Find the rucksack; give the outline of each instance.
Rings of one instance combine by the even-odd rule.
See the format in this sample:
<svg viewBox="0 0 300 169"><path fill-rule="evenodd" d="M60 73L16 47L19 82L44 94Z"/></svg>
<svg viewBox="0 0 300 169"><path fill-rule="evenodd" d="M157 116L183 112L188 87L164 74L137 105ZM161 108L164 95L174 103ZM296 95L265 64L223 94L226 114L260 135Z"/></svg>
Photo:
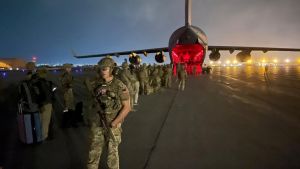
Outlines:
<svg viewBox="0 0 300 169"><path fill-rule="evenodd" d="M38 106L37 101L38 89L33 86L30 82L30 80L26 80L22 81L19 87L19 94L20 98L19 103L19 111L23 113L31 113L40 111Z"/></svg>

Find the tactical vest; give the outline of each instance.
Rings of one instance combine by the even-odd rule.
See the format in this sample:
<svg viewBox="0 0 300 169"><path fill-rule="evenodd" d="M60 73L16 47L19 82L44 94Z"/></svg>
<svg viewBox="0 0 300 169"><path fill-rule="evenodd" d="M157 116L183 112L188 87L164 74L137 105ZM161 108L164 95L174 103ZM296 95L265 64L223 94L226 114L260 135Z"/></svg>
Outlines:
<svg viewBox="0 0 300 169"><path fill-rule="evenodd" d="M118 114L120 111L122 107L119 90L120 87L118 83L119 82L121 82L114 78L111 82L100 82L95 89L95 91L96 97L101 108L105 113L108 120L108 121L112 121Z"/></svg>

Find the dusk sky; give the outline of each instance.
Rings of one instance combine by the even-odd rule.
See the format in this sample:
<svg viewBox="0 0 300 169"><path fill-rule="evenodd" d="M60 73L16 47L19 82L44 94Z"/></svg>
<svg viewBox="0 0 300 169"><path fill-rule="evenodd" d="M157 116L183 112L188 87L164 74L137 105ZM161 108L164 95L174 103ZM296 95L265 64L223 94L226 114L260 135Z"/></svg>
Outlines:
<svg viewBox="0 0 300 169"><path fill-rule="evenodd" d="M31 60L31 56L38 56L37 62L53 64L66 62L78 64L95 64L100 58L86 59L76 59L72 57L72 49L78 54L91 54L124 51L135 49L141 49L161 47L167 47L170 35L177 29L184 25L184 14L185 4L184 0L0 0L0 58L15 57ZM208 45L228 45L274 47L283 47L300 48L300 0L192 0L192 24L202 29L208 37ZM288 57L294 58L300 57L300 53L280 52L267 53L282 59ZM144 61L153 62L154 58L145 58ZM225 52L222 59L228 57L229 53Z"/></svg>

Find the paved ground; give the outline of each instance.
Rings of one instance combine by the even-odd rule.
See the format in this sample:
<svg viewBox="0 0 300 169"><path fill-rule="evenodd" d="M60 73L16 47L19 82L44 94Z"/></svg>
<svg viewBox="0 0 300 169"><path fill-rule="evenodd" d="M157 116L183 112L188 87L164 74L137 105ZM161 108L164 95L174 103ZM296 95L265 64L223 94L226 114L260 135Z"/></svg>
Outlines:
<svg viewBox="0 0 300 169"><path fill-rule="evenodd" d="M130 113L124 124L122 141L120 148L121 168L128 169L163 169L167 168L176 169L186 168L193 169L215 169L223 168L264 169L269 168L287 169L300 168L300 103L300 67L270 67L268 79L264 76L262 68L254 67L248 67L238 68L231 67L227 68L215 68L211 75L203 75L199 77L190 77L184 92L178 92L175 87L150 96L142 96L136 112ZM84 168L88 150L88 128L82 127L63 130L56 126L56 138L39 145L31 146L25 146L19 143L17 136L17 131L15 117L15 104L13 99L16 93L13 85L2 85L6 90L1 96L1 108L0 121L0 159L5 169L80 169ZM76 94L77 100L84 100L85 90L80 81L86 74L78 74L76 80ZM55 116L58 123L61 119L61 99L58 92L58 99L54 107L56 111ZM13 77L10 82L20 79L19 75Z"/></svg>

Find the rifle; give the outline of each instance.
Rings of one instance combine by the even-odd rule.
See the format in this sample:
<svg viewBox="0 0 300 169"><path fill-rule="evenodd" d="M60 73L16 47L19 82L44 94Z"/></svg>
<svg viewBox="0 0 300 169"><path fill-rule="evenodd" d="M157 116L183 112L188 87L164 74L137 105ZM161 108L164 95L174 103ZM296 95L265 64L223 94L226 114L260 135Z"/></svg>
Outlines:
<svg viewBox="0 0 300 169"><path fill-rule="evenodd" d="M110 138L114 141L112 142L116 142L116 138L115 138L114 134L111 129L110 124L108 124L105 114L103 111L102 107L101 109L101 105L98 100L99 99L96 99L99 106L98 112L97 112L99 115L101 124L105 131L104 136L107 142L108 140L109 142L109 138Z"/></svg>

